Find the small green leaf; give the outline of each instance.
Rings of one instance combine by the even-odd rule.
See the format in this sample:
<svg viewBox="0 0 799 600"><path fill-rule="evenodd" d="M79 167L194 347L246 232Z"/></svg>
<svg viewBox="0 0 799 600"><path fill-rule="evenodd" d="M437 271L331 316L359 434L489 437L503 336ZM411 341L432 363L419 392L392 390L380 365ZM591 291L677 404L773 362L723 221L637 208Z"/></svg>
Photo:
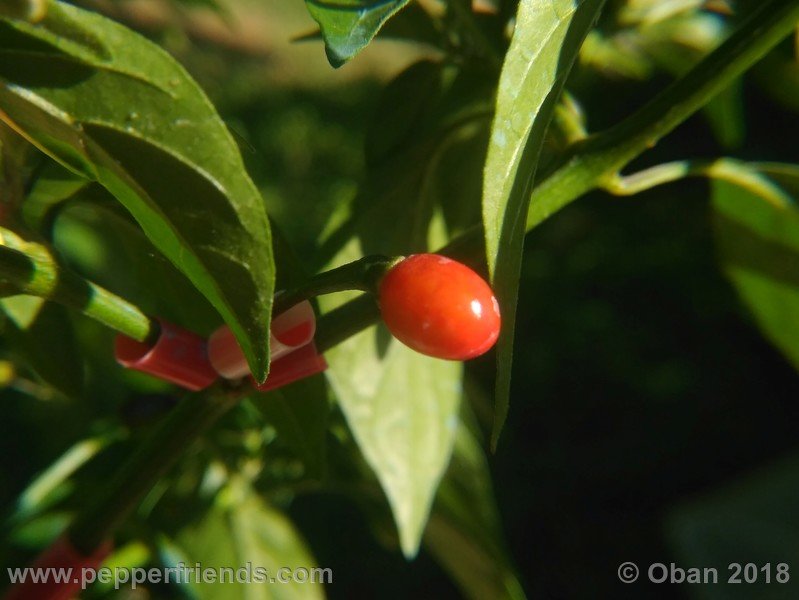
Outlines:
<svg viewBox="0 0 799 600"><path fill-rule="evenodd" d="M268 365L269 320L273 293L274 271L269 225L260 195L245 170L236 143L204 94L181 66L151 42L102 16L58 2L49 2L46 18L35 26L23 21L0 21L0 118L68 168L103 185L128 209L156 247L180 269L216 308L236 335L257 379L264 380Z"/></svg>
<svg viewBox="0 0 799 600"><path fill-rule="evenodd" d="M229 507L213 507L200 522L186 529L178 536L177 543L187 558L185 562L192 566L197 561L205 568L233 567L234 573L250 564L253 575L258 568L267 569L269 579L260 583L234 583L192 583L190 587L194 596L201 600L287 600L324 598L323 586L310 581L312 569L320 577L314 560L299 533L284 514L262 502L254 496L248 496L241 502ZM309 578L307 583L290 582L286 583L278 582L279 570L286 568L294 570L306 569Z"/></svg>
<svg viewBox="0 0 799 600"><path fill-rule="evenodd" d="M308 10L321 29L329 62L334 67L340 67L361 51L374 37L386 21L406 5L409 0L305 0Z"/></svg>
<svg viewBox="0 0 799 600"><path fill-rule="evenodd" d="M724 181L713 181L714 231L720 260L743 300L752 312L761 330L799 370L799 246L799 207L789 203L779 204L756 193L758 188L750 187L746 188Z"/></svg>
<svg viewBox="0 0 799 600"><path fill-rule="evenodd" d="M483 219L489 270L502 311L503 327L498 344L497 361L498 369L492 446L496 446L499 434L507 416L516 306L526 220L536 168L546 132L568 75L585 37L598 16L605 0L553 0L549 2L522 0L519 5L513 37L504 62L500 79L495 114L485 167L483 189Z"/></svg>

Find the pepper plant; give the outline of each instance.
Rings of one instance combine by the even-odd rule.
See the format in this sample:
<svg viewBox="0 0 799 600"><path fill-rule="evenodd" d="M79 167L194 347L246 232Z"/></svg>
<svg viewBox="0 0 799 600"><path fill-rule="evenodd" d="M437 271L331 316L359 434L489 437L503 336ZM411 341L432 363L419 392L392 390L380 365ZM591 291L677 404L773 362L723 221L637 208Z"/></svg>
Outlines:
<svg viewBox="0 0 799 600"><path fill-rule="evenodd" d="M342 497L362 513L378 543L409 560L431 556L467 598L525 596L503 539L488 466L509 417L513 368L514 332L525 239L546 220L593 190L628 197L690 176L709 179L719 259L765 335L798 367L799 305L792 262L799 244L798 165L735 159L742 137L741 77L756 65L790 64L790 37L799 22L799 1L715 2L567 0L469 1L463 0L305 1L314 30L273 32L327 57L342 78L372 51L389 42L404 63L370 93L374 109L356 159L352 186L316 187L319 197L308 197L301 186L276 193L263 173L262 157L227 118L231 105L214 105L190 72L209 85L212 77L180 46L205 31L184 23L183 42L157 35L121 3L0 0L0 267L4 396L17 407L5 416L29 434L9 446L20 468L1 477L0 503L6 507L2 563L20 567L50 544L66 544L79 555L123 566L169 566L181 561L212 566L312 567L316 530L298 527L288 515L302 497ZM121 367L114 359L114 336L151 347L167 322L206 340L221 327L234 338L252 378L223 378L194 392ZM264 393L257 389L284 358L270 362L270 319L309 299L317 312L314 346L328 370ZM731 155L711 158L679 155L652 162L647 151L696 114L689 126L714 137ZM648 91L630 114L595 115L582 109L611 79L635 82ZM243 598L253 593L244 585L153 587L153 594ZM296 584L259 590L258 597L323 597L321 586ZM300 126L283 138L285 154L304 155ZM229 7L211 1L204 9L222 24ZM115 591L98 583L86 593L99 598ZM182 15L198 9L164 2ZM333 543L347 544L345 528ZM346 98L345 81L334 92Z"/></svg>

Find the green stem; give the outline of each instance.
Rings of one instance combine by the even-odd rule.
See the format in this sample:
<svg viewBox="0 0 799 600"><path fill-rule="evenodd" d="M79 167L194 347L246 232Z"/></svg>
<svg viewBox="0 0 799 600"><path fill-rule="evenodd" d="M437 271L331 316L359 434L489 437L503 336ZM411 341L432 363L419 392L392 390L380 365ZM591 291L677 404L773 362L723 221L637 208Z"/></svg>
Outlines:
<svg viewBox="0 0 799 600"><path fill-rule="evenodd" d="M144 497L160 478L164 476L191 445L223 415L234 406L250 389L226 390L219 386L215 386L206 391L188 394L172 412L164 419L116 474L100 494L91 499L83 506L67 532L69 539L78 550L87 555L91 553L113 535L118 526L134 511Z"/></svg>
<svg viewBox="0 0 799 600"><path fill-rule="evenodd" d="M380 317L379 309L374 297L370 295L363 295L321 316L318 321L315 337L315 342L319 352L324 352L328 350L377 322Z"/></svg>
<svg viewBox="0 0 799 600"><path fill-rule="evenodd" d="M638 111L612 128L576 144L570 157L533 191L527 222L528 231L565 206L585 193L602 185L617 174L621 169L692 115L753 65L778 43L792 32L799 17L799 0L773 0L764 4L755 12L721 45L684 76L678 80Z"/></svg>
<svg viewBox="0 0 799 600"><path fill-rule="evenodd" d="M370 255L337 268L318 274L299 287L278 294L274 300L273 314L277 315L281 313L302 301L314 298L321 295L345 291L359 290L376 294L378 284L383 275L404 257L387 257L379 255Z"/></svg>
<svg viewBox="0 0 799 600"><path fill-rule="evenodd" d="M143 342L155 336L159 330L158 323L152 320L134 305L95 284L80 277L57 262L45 245L21 241L6 230L0 230L2 236L8 243L10 235L14 237L17 244L22 244L18 250L6 245L0 245L0 288L5 293L27 294L44 298L77 310L132 338Z"/></svg>
<svg viewBox="0 0 799 600"><path fill-rule="evenodd" d="M604 181L603 188L614 195L626 196L633 195L660 185L688 177L705 177L733 183L750 191L775 206L782 208L792 204L790 196L749 164L730 158L720 158L715 160L677 161L662 164L625 176L617 175Z"/></svg>

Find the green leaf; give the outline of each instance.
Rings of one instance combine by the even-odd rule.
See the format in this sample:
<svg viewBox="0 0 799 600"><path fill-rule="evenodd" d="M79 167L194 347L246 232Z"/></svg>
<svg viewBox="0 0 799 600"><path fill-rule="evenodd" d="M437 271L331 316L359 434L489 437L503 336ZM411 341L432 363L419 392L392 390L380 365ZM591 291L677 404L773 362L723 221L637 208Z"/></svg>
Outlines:
<svg viewBox="0 0 799 600"><path fill-rule="evenodd" d="M264 394L258 394L251 397L252 402L262 412L267 423L275 428L278 438L287 443L302 461L306 469L307 474L316 479L321 479L325 471L325 455L329 408L328 393L323 378L314 377L299 381L289 386Z"/></svg>
<svg viewBox="0 0 799 600"><path fill-rule="evenodd" d="M426 547L456 581L465 597L477 600L485 598L525 598L524 593L511 565L503 542L498 512L494 500L488 462L477 438L462 421L458 429L452 461L441 484L424 540ZM475 418L467 414L471 421Z"/></svg>
<svg viewBox="0 0 799 600"><path fill-rule="evenodd" d="M177 543L187 558L186 563L192 565L197 561L205 568L233 567L234 572L250 563L254 575L257 568L267 568L269 578L277 579L281 568L304 569L309 571L318 569L301 536L284 514L262 502L254 496L249 496L241 502L228 507L215 507L207 512L202 521L186 529L178 536ZM191 589L196 598L218 600L265 600L324 599L323 585L312 583L307 583L281 583L277 582L253 583L191 583Z"/></svg>
<svg viewBox="0 0 799 600"><path fill-rule="evenodd" d="M409 558L416 555L438 484L449 461L453 446L460 395L461 364L422 356L389 337L381 352L381 336L388 336L384 331L372 328L351 338L326 354L330 367L328 375L350 428L367 462L375 472L386 494L396 522L403 552Z"/></svg>
<svg viewBox="0 0 799 600"><path fill-rule="evenodd" d="M409 0L305 0L308 11L321 28L328 60L333 67L339 68L361 51L374 37L386 21L406 5Z"/></svg>
<svg viewBox="0 0 799 600"><path fill-rule="evenodd" d="M489 270L500 305L503 318L503 327L498 344L495 414L492 442L494 448L507 415L515 317L525 226L535 172L546 132L567 77L585 37L598 16L605 0L553 0L549 2L522 0L518 10L514 34L504 62L499 84L496 109L485 167L483 187L483 219Z"/></svg>
<svg viewBox="0 0 799 600"><path fill-rule="evenodd" d="M72 398L79 398L83 392L84 374L83 360L76 341L68 312L63 306L33 296L19 295L3 298L0 302L0 308L7 315L3 335L11 349L45 382L66 396Z"/></svg>
<svg viewBox="0 0 799 600"><path fill-rule="evenodd" d="M763 332L799 370L799 346L796 342L799 337L799 207L790 203L778 203L770 196L766 200L757 187L743 187L724 181L713 181L714 230L720 261ZM783 172L781 176L786 177L790 174ZM793 181L799 183L799 177Z"/></svg>
<svg viewBox="0 0 799 600"><path fill-rule="evenodd" d="M36 26L22 21L0 21L0 118L71 170L102 184L129 210L155 246L177 266L208 299L233 330L257 379L264 379L268 365L269 318L273 293L274 270L269 225L260 195L245 170L236 143L204 94L183 68L158 47L124 27L93 13L57 2L49 2L47 17Z"/></svg>

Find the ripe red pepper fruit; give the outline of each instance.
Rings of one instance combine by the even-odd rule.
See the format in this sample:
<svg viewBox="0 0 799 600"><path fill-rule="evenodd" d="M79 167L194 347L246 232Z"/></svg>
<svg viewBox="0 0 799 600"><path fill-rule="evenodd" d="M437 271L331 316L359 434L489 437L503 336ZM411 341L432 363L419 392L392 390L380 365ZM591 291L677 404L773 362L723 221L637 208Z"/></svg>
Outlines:
<svg viewBox="0 0 799 600"><path fill-rule="evenodd" d="M261 392L267 392L290 384L301 379L320 373L327 369L327 364L323 356L318 353L314 341L311 342L277 360L272 362L268 377L263 384L258 384L253 380L254 387Z"/></svg>
<svg viewBox="0 0 799 600"><path fill-rule="evenodd" d="M493 346L498 338L501 321L498 303L489 285L475 272L463 264L443 256L432 254L410 255L390 269L379 284L379 303L382 317L392 334L402 342L420 353L448 360L466 360L483 354Z"/></svg>
<svg viewBox="0 0 799 600"><path fill-rule="evenodd" d="M208 359L205 340L195 334L160 319L161 327L158 338L153 345L142 343L121 334L115 338L115 357L118 363L128 368L140 371L165 380L192 391L205 389L217 380L218 376Z"/></svg>
<svg viewBox="0 0 799 600"><path fill-rule="evenodd" d="M315 314L309 301L303 301L273 318L271 328L271 338L270 342L271 360L273 362L307 344L313 339L316 326ZM213 367L223 378L236 379L248 375L250 371L246 358L230 328L225 325L217 329L210 337L208 343L208 356Z"/></svg>

